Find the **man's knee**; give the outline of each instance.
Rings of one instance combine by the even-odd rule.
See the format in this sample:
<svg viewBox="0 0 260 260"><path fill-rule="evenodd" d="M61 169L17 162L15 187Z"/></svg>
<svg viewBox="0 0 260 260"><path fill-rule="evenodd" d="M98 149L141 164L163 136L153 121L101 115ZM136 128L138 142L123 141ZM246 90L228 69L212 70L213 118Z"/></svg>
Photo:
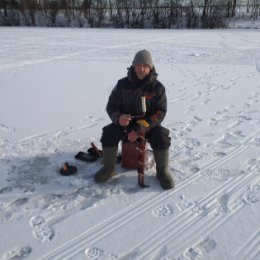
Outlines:
<svg viewBox="0 0 260 260"><path fill-rule="evenodd" d="M150 144L153 150L163 150L169 148L171 144L171 139L169 135L170 131L166 128L161 126L157 126L159 127L152 128L148 134L147 137Z"/></svg>
<svg viewBox="0 0 260 260"><path fill-rule="evenodd" d="M122 132L120 128L114 124L110 124L104 127L103 126L103 131L102 135L101 140L100 140L103 146L117 146L122 137Z"/></svg>

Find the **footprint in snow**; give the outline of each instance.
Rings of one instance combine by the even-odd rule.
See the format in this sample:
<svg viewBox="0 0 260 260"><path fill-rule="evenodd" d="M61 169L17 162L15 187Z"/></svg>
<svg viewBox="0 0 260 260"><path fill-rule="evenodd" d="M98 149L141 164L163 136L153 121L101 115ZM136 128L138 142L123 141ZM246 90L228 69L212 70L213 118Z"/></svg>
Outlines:
<svg viewBox="0 0 260 260"><path fill-rule="evenodd" d="M194 111L195 107L196 106L191 106L187 109L186 113L189 113Z"/></svg>
<svg viewBox="0 0 260 260"><path fill-rule="evenodd" d="M206 239L199 243L196 247L200 249L200 250L203 254L207 253L207 254L214 250L217 246L217 245L216 241L210 238L206 238Z"/></svg>
<svg viewBox="0 0 260 260"><path fill-rule="evenodd" d="M32 228L33 227L41 225L45 223L45 219L43 217L39 216L34 216L36 217L32 217L30 220L30 224Z"/></svg>
<svg viewBox="0 0 260 260"><path fill-rule="evenodd" d="M112 254L105 254L104 250L101 249L96 247L90 247L85 250L85 255L87 260L97 260L101 259L112 260L116 260L119 258L116 255Z"/></svg>
<svg viewBox="0 0 260 260"><path fill-rule="evenodd" d="M172 207L170 205L164 204L162 205L161 205L156 208L152 211L152 215L156 217L167 217L173 214L173 212L174 212Z"/></svg>
<svg viewBox="0 0 260 260"><path fill-rule="evenodd" d="M203 119L197 116L193 116L193 118L199 122L202 122L203 120Z"/></svg>
<svg viewBox="0 0 260 260"><path fill-rule="evenodd" d="M195 96L190 99L194 101L195 101L199 99L201 97L202 93L201 91L198 91Z"/></svg>
<svg viewBox="0 0 260 260"><path fill-rule="evenodd" d="M211 126L215 126L219 123L217 119L215 118L210 118L208 124Z"/></svg>
<svg viewBox="0 0 260 260"><path fill-rule="evenodd" d="M220 205L218 209L219 211L224 213L228 213L230 210L229 206L228 206L230 198L230 194L226 193L222 195L218 198L218 200Z"/></svg>
<svg viewBox="0 0 260 260"><path fill-rule="evenodd" d="M85 254L88 260L97 260L101 258L102 256L103 258L104 252L102 249L95 247L89 247L91 248L87 248L85 251Z"/></svg>
<svg viewBox="0 0 260 260"><path fill-rule="evenodd" d="M33 229L32 232L35 238L40 241L43 242L47 242L51 241L54 237L55 236L55 232L53 228L47 225L47 224L44 218L40 216L35 216L30 219L30 224Z"/></svg>
<svg viewBox="0 0 260 260"><path fill-rule="evenodd" d="M260 59L256 59L255 62L256 68L259 73L260 73Z"/></svg>
<svg viewBox="0 0 260 260"><path fill-rule="evenodd" d="M211 100L212 99L206 98L201 102L205 105L207 105Z"/></svg>
<svg viewBox="0 0 260 260"><path fill-rule="evenodd" d="M201 251L199 249L195 248L192 248L188 249L188 250L184 252L185 259L193 260L197 260L200 259L200 258L202 255Z"/></svg>
<svg viewBox="0 0 260 260"><path fill-rule="evenodd" d="M62 130L57 131L54 135L55 139L56 138L64 137L70 134L74 129L73 127L67 127Z"/></svg>
<svg viewBox="0 0 260 260"><path fill-rule="evenodd" d="M194 260L200 259L201 257L206 255L207 254L211 253L215 248L216 250L217 244L214 240L210 238L206 238L206 239L201 242L200 242L195 246L191 248L190 248L184 252L184 255L187 259Z"/></svg>
<svg viewBox="0 0 260 260"><path fill-rule="evenodd" d="M8 187L4 187L0 189L0 194L2 194L10 192L14 189L13 188L12 186L6 186Z"/></svg>
<svg viewBox="0 0 260 260"><path fill-rule="evenodd" d="M93 116L89 115L91 116L85 116L82 120L81 118L80 122L84 122L82 123L89 121L93 119Z"/></svg>
<svg viewBox="0 0 260 260"><path fill-rule="evenodd" d="M29 201L29 198L18 198L20 199L15 199L9 202L3 203L0 204L0 208L3 207L4 209L4 211L0 213L0 220L4 221L11 221L15 218L19 218L22 214L22 212L21 207Z"/></svg>
<svg viewBox="0 0 260 260"><path fill-rule="evenodd" d="M25 247L17 248L6 253L2 256L1 260L22 260L26 258L31 254L32 250L32 248L27 246Z"/></svg>
<svg viewBox="0 0 260 260"><path fill-rule="evenodd" d="M25 198L27 197L23 198L20 198L16 200L15 200L12 202L11 203L9 206L11 208L16 208L25 204L29 201L29 198Z"/></svg>
<svg viewBox="0 0 260 260"><path fill-rule="evenodd" d="M243 110L246 110L250 108L251 106L252 105L248 103L244 103L243 108Z"/></svg>
<svg viewBox="0 0 260 260"><path fill-rule="evenodd" d="M252 204L258 202L260 199L260 184L256 184L258 185L254 185L241 196L241 200L245 203L248 204Z"/></svg>
<svg viewBox="0 0 260 260"><path fill-rule="evenodd" d="M244 173L240 172L239 172L235 169L222 168L218 168L216 169L206 169L201 172L202 175L207 179L215 181L224 181L232 177L235 177L240 175Z"/></svg>
<svg viewBox="0 0 260 260"><path fill-rule="evenodd" d="M184 142L182 143L186 146L185 147L189 148L193 150L195 147L199 147L201 144L199 140L194 138L186 138Z"/></svg>
<svg viewBox="0 0 260 260"><path fill-rule="evenodd" d="M179 197L180 200L177 204L180 210L182 210L182 211L191 206L192 206L192 203L187 201L187 200L183 194Z"/></svg>
<svg viewBox="0 0 260 260"><path fill-rule="evenodd" d="M260 170L260 157L259 159L257 158L258 159L252 158L254 159L250 159L247 163L246 166L246 170L249 171Z"/></svg>
<svg viewBox="0 0 260 260"><path fill-rule="evenodd" d="M226 153L224 152L216 152L215 151L214 156L219 157L225 157L226 155Z"/></svg>
<svg viewBox="0 0 260 260"><path fill-rule="evenodd" d="M207 209L206 206L201 206L199 202L196 201L191 204L192 205L191 210L194 214L201 215L202 213L202 215L206 214Z"/></svg>
<svg viewBox="0 0 260 260"><path fill-rule="evenodd" d="M33 231L33 235L34 235L36 239L42 242L49 242L54 238L55 234L55 232L53 228L46 225L39 225L41 226L36 226Z"/></svg>
<svg viewBox="0 0 260 260"><path fill-rule="evenodd" d="M252 72L248 74L247 77L248 78L254 77L256 74L256 72Z"/></svg>

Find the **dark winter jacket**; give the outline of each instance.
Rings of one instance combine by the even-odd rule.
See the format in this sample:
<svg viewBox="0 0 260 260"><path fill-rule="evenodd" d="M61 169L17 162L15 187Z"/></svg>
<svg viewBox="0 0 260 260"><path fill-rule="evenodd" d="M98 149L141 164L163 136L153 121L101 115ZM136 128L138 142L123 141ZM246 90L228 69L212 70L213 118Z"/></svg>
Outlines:
<svg viewBox="0 0 260 260"><path fill-rule="evenodd" d="M158 81L156 72L154 68L149 75L144 78L146 79L140 80L138 79L135 72L133 67L131 66L128 72L127 76L119 80L114 88L111 93L109 97L108 103L106 108L107 112L113 123L119 125L119 118L121 114L129 114L133 116L140 115L142 114L141 96L146 96L146 113L144 118L149 124L151 128L160 125L166 114L167 110L167 101L164 87L161 82Z"/></svg>

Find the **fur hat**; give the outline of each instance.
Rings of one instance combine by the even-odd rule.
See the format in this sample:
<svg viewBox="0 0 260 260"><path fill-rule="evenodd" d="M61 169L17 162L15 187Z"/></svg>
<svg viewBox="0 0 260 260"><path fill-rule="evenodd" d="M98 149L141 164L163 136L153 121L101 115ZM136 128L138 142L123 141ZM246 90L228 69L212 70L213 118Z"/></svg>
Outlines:
<svg viewBox="0 0 260 260"><path fill-rule="evenodd" d="M152 58L150 52L144 49L145 50L142 50L136 53L134 59L132 63L133 66L141 64L149 66L152 70L154 66L153 63Z"/></svg>

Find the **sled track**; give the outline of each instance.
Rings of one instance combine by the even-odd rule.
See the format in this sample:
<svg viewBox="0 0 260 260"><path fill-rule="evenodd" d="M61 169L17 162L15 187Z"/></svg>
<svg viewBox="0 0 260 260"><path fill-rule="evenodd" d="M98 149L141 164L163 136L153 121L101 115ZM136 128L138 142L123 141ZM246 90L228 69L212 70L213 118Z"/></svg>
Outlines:
<svg viewBox="0 0 260 260"><path fill-rule="evenodd" d="M212 162L205 166L200 171L195 174L188 180L183 182L177 187L173 190L163 192L159 194L154 192L126 208L95 226L91 229L87 230L68 242L42 257L38 260L63 260L70 259L74 256L85 249L89 244L94 244L116 230L130 222L134 219L141 215L145 212L153 208L162 201L191 184L204 176L200 172L210 169L212 170L235 157L236 156L249 148L246 144L255 138L260 133L260 129L258 129L242 140L239 146L231 151L224 157ZM209 197L202 199L203 205L207 205L212 202ZM233 186L234 184L231 179L223 184L226 185L231 181ZM187 214L188 212L184 210L183 214ZM220 193L224 189L220 187ZM193 221L198 221L196 217ZM189 218L189 213L187 218ZM233 181L236 183L236 180Z"/></svg>

